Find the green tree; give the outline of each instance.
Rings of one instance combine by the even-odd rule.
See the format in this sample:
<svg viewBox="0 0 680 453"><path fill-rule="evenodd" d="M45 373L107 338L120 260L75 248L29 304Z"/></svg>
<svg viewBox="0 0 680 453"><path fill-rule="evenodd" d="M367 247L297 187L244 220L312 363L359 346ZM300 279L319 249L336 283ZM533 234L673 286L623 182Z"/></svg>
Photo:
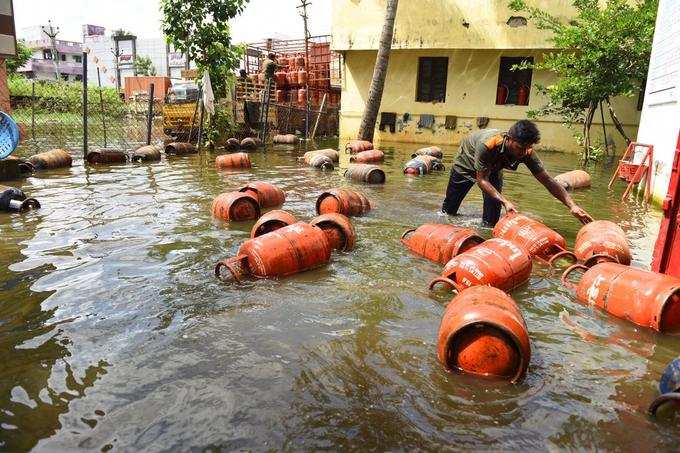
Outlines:
<svg viewBox="0 0 680 453"><path fill-rule="evenodd" d="M531 67L552 72L557 76L557 82L548 86L536 85L537 89L548 97L548 103L539 110L529 112L530 117L550 115L560 115L567 124L581 123L583 129L576 137L583 142L583 161L591 160L591 145L590 130L596 111L606 103L610 116L620 134L630 142L611 104L611 99L618 96L636 97L644 87L651 52L658 0L606 0L572 0L578 15L566 24L548 12L535 7L528 6L525 0L512 0L509 4L511 9L528 13L539 29L551 31L553 42L557 50L545 54L543 59L533 64L525 63L515 69Z"/></svg>
<svg viewBox="0 0 680 453"><path fill-rule="evenodd" d="M135 59L134 66L135 70L138 75L143 76L156 76L156 69L149 57L139 56Z"/></svg>
<svg viewBox="0 0 680 453"><path fill-rule="evenodd" d="M25 64L31 59L33 53L25 44L23 41L17 41L17 54L15 57L7 58L6 61L7 71L9 75L16 74L17 70Z"/></svg>
<svg viewBox="0 0 680 453"><path fill-rule="evenodd" d="M169 43L173 44L175 49L188 55L190 59L196 62L200 75L205 69L209 71L215 96L219 98L225 95L228 81L234 69L238 67L239 61L242 54L242 48L232 45L229 21L242 12L248 0L161 0L161 7L163 18L162 27Z"/></svg>

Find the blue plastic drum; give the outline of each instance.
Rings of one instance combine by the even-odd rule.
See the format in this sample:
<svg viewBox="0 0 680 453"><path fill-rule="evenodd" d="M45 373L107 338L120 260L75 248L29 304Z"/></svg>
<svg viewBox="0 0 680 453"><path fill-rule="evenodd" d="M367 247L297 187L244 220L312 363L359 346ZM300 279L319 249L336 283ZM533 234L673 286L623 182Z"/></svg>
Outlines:
<svg viewBox="0 0 680 453"><path fill-rule="evenodd" d="M19 143L20 135L19 129L15 121L8 115L4 112L0 112L0 159L4 159L10 155L17 147Z"/></svg>

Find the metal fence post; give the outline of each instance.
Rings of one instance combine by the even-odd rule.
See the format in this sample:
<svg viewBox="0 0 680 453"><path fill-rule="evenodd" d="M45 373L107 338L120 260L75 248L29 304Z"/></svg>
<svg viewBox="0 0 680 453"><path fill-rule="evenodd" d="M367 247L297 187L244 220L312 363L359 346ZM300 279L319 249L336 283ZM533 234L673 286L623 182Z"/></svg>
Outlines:
<svg viewBox="0 0 680 453"><path fill-rule="evenodd" d="M149 89L149 99L147 119L147 137L146 144L149 145L151 144L152 133L154 110L154 98L155 84L151 82Z"/></svg>
<svg viewBox="0 0 680 453"><path fill-rule="evenodd" d="M107 136L106 123L104 103L103 98L101 82L101 78L99 66L97 66L97 72L98 86L100 102L100 106L102 119L103 132L104 146L105 149L107 146Z"/></svg>
<svg viewBox="0 0 680 453"><path fill-rule="evenodd" d="M32 87L31 108L31 122L32 138L35 143L35 80L32 80Z"/></svg>
<svg viewBox="0 0 680 453"><path fill-rule="evenodd" d="M83 82L83 146L84 158L87 159L88 149L88 80L87 74L88 72L88 56L87 52L83 52L83 74L82 78Z"/></svg>

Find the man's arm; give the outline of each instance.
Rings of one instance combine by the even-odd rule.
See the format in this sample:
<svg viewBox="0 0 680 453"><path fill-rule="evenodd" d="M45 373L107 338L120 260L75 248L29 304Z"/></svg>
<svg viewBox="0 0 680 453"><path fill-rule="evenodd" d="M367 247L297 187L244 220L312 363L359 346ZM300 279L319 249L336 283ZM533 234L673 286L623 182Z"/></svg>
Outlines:
<svg viewBox="0 0 680 453"><path fill-rule="evenodd" d="M505 207L507 212L518 212L514 205L501 194L493 185L489 180L489 170L483 170L481 171L477 171L476 176L476 180L478 185L482 191L491 197L499 202Z"/></svg>
<svg viewBox="0 0 680 453"><path fill-rule="evenodd" d="M533 175L552 195L570 209L571 212L581 223L586 224L592 222L593 218L584 210L576 204L563 186L556 181L544 170L543 170Z"/></svg>

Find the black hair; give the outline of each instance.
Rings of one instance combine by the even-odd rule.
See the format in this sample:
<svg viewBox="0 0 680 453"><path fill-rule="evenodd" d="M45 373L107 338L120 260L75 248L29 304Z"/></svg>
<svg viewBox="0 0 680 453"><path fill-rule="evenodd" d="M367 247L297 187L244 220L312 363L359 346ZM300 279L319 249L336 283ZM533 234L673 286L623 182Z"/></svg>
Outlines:
<svg viewBox="0 0 680 453"><path fill-rule="evenodd" d="M517 142L523 145L528 146L536 144L540 142L540 133L535 123L528 120L520 120L511 127L508 132L508 136Z"/></svg>
<svg viewBox="0 0 680 453"><path fill-rule="evenodd" d="M268 56L269 59L273 59L272 60L276 58L276 55L273 53L269 53Z"/></svg>

